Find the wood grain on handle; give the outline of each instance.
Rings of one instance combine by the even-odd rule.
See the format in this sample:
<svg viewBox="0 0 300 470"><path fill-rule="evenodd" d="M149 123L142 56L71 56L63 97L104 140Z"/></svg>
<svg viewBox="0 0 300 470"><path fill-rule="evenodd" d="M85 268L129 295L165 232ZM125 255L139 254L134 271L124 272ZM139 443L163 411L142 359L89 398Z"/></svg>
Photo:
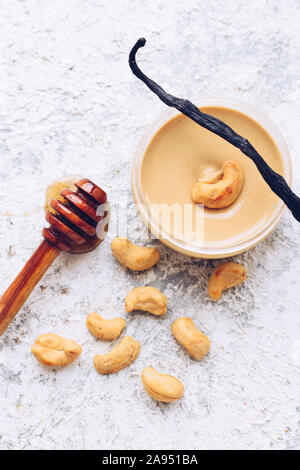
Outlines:
<svg viewBox="0 0 300 470"><path fill-rule="evenodd" d="M16 315L39 281L49 267L62 250L50 245L47 241L43 241L25 265L14 281L12 283L7 289L0 300L0 336L2 335L10 323Z"/></svg>

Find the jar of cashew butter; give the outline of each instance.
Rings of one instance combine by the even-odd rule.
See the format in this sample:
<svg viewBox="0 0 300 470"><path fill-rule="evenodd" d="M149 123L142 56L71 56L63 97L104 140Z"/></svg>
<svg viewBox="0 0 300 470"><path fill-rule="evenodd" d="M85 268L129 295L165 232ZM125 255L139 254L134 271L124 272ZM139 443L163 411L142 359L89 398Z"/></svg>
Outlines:
<svg viewBox="0 0 300 470"><path fill-rule="evenodd" d="M271 190L265 182L253 162L238 149L218 136L203 128L187 117L172 109L168 109L152 125L144 135L135 155L132 166L132 190L134 199L142 218L155 238L159 238L164 243L177 251L194 257L205 258L224 258L243 252L256 245L272 232L283 214L284 204ZM281 174L290 186L292 172L290 155L286 144L278 129L267 116L245 103L220 96L205 96L197 100L200 110L219 118L241 135L249 140L273 170ZM192 188L198 180L212 185L221 180L223 164L228 161L237 163L242 171L243 177L242 188L236 200L227 207L213 208L193 202Z"/></svg>

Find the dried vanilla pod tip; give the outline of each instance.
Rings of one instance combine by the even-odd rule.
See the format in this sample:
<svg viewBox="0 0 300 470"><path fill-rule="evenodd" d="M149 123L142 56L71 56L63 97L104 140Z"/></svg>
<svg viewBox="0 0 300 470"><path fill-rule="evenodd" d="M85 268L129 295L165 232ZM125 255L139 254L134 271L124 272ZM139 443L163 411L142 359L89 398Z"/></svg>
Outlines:
<svg viewBox="0 0 300 470"><path fill-rule="evenodd" d="M112 253L119 262L128 268L135 271L143 271L149 269L159 262L160 258L160 254L158 249L154 247L144 247L136 245L131 242L126 238L117 237L112 241L111 246Z"/></svg>
<svg viewBox="0 0 300 470"><path fill-rule="evenodd" d="M262 176L271 189L278 197L282 199L298 222L300 222L300 198L292 191L283 177L272 169L247 139L239 135L229 126L222 121L208 114L201 112L198 107L188 100L176 97L168 93L160 86L155 82L144 74L136 63L136 53L140 48L145 46L146 42L145 38L140 38L133 47L129 55L129 65L134 75L144 83L162 101L168 106L175 108L198 124L224 139L239 149L253 161Z"/></svg>
<svg viewBox="0 0 300 470"><path fill-rule="evenodd" d="M72 340L68 340L58 335L54 334L44 334L39 336L36 340L35 344L31 347L31 351L34 355L38 361L47 366L54 367L60 367L65 366L72 363L80 356L82 349L76 342Z"/></svg>
<svg viewBox="0 0 300 470"><path fill-rule="evenodd" d="M242 190L244 178L240 165L236 162L230 161L225 161L222 167L222 174L219 180L212 183L204 182L200 180L193 185L191 194L194 202L198 204L202 204L206 207L216 209L228 207L236 201Z"/></svg>
<svg viewBox="0 0 300 470"><path fill-rule="evenodd" d="M131 364L137 357L139 353L140 349L140 343L135 340L129 336L125 336L119 343L110 350L107 354L101 355L96 355L94 358L94 366L98 373L103 375L108 374L115 373Z"/></svg>
<svg viewBox="0 0 300 470"><path fill-rule="evenodd" d="M192 319L187 317L181 317L173 322L171 330L174 337L190 354L194 359L198 360L202 360L207 354L210 348L210 342L209 338L198 329Z"/></svg>
<svg viewBox="0 0 300 470"><path fill-rule="evenodd" d="M184 387L182 383L178 379L173 376L165 374L161 374L156 371L153 367L146 367L142 373L142 382L145 389L148 394L154 399L158 401L167 403L172 402L182 397L184 392Z"/></svg>
<svg viewBox="0 0 300 470"><path fill-rule="evenodd" d="M221 296L223 291L244 282L247 277L246 268L241 264L233 262L227 262L215 268L209 280L208 287L208 291L210 298L214 300L218 300Z"/></svg>
<svg viewBox="0 0 300 470"><path fill-rule="evenodd" d="M163 294L157 289L150 286L140 287L135 288L126 295L125 302L125 308L128 313L131 313L132 311L139 310L145 311L154 314L152 315L160 316L165 314L167 310L167 305L168 301L167 297Z"/></svg>
<svg viewBox="0 0 300 470"><path fill-rule="evenodd" d="M94 311L87 316L87 327L89 330L96 338L108 341L111 341L119 337L121 333L125 326L125 321L122 317L118 317L111 319L104 319Z"/></svg>

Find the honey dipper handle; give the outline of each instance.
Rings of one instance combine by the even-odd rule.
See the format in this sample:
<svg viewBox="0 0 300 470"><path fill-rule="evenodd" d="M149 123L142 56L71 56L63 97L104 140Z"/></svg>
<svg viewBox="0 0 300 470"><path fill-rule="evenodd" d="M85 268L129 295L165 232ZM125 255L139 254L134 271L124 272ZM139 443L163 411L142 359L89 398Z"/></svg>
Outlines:
<svg viewBox="0 0 300 470"><path fill-rule="evenodd" d="M27 262L24 267L2 296L0 300L0 336L1 336L20 309L44 274L60 252L59 249L51 245L47 241L43 241Z"/></svg>

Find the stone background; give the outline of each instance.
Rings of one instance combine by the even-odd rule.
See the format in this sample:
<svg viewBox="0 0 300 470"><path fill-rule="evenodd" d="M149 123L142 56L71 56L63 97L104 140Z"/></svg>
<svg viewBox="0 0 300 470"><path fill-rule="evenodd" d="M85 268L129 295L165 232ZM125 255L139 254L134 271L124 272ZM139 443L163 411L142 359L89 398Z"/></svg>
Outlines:
<svg viewBox="0 0 300 470"><path fill-rule="evenodd" d="M133 274L120 267L111 255L109 244L117 214L112 214L112 230L102 246L93 253L80 256L60 255L0 341L0 449L300 449L300 404L299 225L286 210L283 220L273 234L256 248L235 258L247 266L249 278L245 285L227 292L217 304L207 299L206 286L210 271L219 261L195 260L179 255L158 243L163 259L156 268L142 274ZM130 236L136 242L146 233L132 202L129 182L132 157L145 130L164 109L164 105L133 77L127 64L128 52L138 37L145 36L149 42L139 57L143 68L175 94L197 100L197 96L204 93L224 92L258 106L274 120L287 140L294 164L294 187L300 194L300 78L299 0L160 1L48 0L2 0L0 19L0 180L0 271L1 291L6 288L39 243L44 222L42 193L49 182L66 174L82 174L98 182L108 191L113 208L126 197L130 205ZM85 328L86 314L94 310L108 318L124 313L124 298L129 289L148 283L159 288L170 298L168 314L163 320L140 314L128 316L126 332L142 343L141 355L131 367L109 377L98 376L92 365L93 354L107 351L112 346L95 340ZM37 363L29 349L39 334L52 331L78 341L84 352L76 363L61 370L48 369ZM140 378L142 368L149 364L181 378L187 388L183 399L171 405L157 404L144 393ZM212 341L211 353L201 364L191 360L170 335L170 324L181 315L192 317Z"/></svg>

